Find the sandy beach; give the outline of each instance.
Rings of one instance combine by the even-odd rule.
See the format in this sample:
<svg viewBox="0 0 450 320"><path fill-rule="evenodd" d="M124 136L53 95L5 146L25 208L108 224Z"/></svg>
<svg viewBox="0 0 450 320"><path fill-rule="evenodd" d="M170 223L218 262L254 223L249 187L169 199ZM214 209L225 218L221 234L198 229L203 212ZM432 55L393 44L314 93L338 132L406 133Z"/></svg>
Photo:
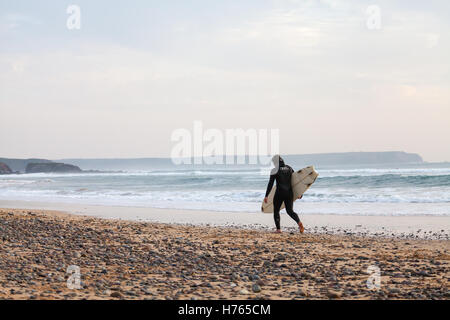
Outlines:
<svg viewBox="0 0 450 320"><path fill-rule="evenodd" d="M450 261L450 244L449 240L402 239L398 237L360 235L353 233L314 232L314 228L301 236L295 229L288 229L282 234L275 234L263 228L254 230L233 226L199 226L99 218L81 214L69 214L59 210L16 209L0 209L0 298L5 299L449 299ZM79 289L73 287L73 274L66 272L69 266L79 268L81 280ZM376 270L380 271L380 286L367 287L367 280L376 276Z"/></svg>

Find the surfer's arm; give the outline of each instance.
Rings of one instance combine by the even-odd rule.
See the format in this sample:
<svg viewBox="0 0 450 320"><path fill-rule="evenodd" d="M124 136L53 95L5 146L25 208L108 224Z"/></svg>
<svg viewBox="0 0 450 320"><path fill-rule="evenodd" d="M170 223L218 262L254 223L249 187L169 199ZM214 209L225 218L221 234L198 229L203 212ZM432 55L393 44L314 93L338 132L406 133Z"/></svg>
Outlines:
<svg viewBox="0 0 450 320"><path fill-rule="evenodd" d="M275 179L276 175L274 174L275 175L271 175L270 178L266 191L265 197L269 197L268 196L273 186Z"/></svg>

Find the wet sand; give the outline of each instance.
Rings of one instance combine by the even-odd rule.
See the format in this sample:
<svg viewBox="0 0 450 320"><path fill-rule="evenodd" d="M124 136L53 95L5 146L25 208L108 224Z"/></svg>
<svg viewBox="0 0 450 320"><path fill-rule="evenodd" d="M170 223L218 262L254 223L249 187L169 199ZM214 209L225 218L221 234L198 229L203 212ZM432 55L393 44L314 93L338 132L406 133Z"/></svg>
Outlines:
<svg viewBox="0 0 450 320"><path fill-rule="evenodd" d="M181 225L105 219L45 210L0 209L0 298L5 299L450 299L450 242L446 240L407 239L326 233L311 231L302 235L295 231L278 234L262 229L253 230L246 228ZM76 288L76 282L67 271L69 266L79 267L81 278L80 288ZM381 275L380 286L367 287L367 280L376 278L377 267Z"/></svg>

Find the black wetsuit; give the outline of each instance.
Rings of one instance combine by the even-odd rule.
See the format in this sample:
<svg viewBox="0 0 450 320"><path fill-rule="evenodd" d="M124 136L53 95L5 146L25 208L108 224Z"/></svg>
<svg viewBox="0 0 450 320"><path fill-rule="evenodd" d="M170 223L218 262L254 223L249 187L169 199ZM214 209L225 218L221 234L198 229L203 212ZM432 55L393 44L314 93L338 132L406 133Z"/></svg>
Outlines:
<svg viewBox="0 0 450 320"><path fill-rule="evenodd" d="M280 157L279 166L277 173L271 175L267 188L265 196L266 198L268 196L273 186L275 179L276 181L276 189L273 202L274 210L274 218L277 229L280 229L280 209L283 202L284 202L286 210L290 217L296 221L296 224L300 222L298 215L294 212L293 207L293 192L291 184L291 177L294 170L289 166L284 164L284 162Z"/></svg>

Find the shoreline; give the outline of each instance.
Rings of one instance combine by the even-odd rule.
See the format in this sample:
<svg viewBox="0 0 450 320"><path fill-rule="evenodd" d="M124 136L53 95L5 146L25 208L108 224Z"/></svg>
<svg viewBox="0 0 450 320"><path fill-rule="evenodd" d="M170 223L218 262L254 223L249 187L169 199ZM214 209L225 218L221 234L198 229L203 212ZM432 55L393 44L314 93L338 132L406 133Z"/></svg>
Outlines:
<svg viewBox="0 0 450 320"><path fill-rule="evenodd" d="M75 215L82 215L99 218L123 220L129 221L201 226L232 227L255 230L274 230L273 214L234 212L224 212L200 210L165 209L142 207L94 205L27 201L5 200L0 200L0 208L43 210L59 211ZM354 215L322 214L298 214L304 224L307 233L364 236L410 239L421 239L450 240L450 216L415 215L409 216ZM281 213L281 224L283 231L296 232L297 228L294 221L286 214Z"/></svg>
<svg viewBox="0 0 450 320"><path fill-rule="evenodd" d="M450 299L450 242L445 240L407 240L347 235L283 233L278 235L267 231L236 228L193 226L99 218L45 210L0 209L0 226L2 236L0 240L0 299L266 299ZM67 272L69 266L77 266L80 271L81 280L79 289L67 287L71 274ZM367 282L374 267L380 269L380 288L367 288Z"/></svg>

